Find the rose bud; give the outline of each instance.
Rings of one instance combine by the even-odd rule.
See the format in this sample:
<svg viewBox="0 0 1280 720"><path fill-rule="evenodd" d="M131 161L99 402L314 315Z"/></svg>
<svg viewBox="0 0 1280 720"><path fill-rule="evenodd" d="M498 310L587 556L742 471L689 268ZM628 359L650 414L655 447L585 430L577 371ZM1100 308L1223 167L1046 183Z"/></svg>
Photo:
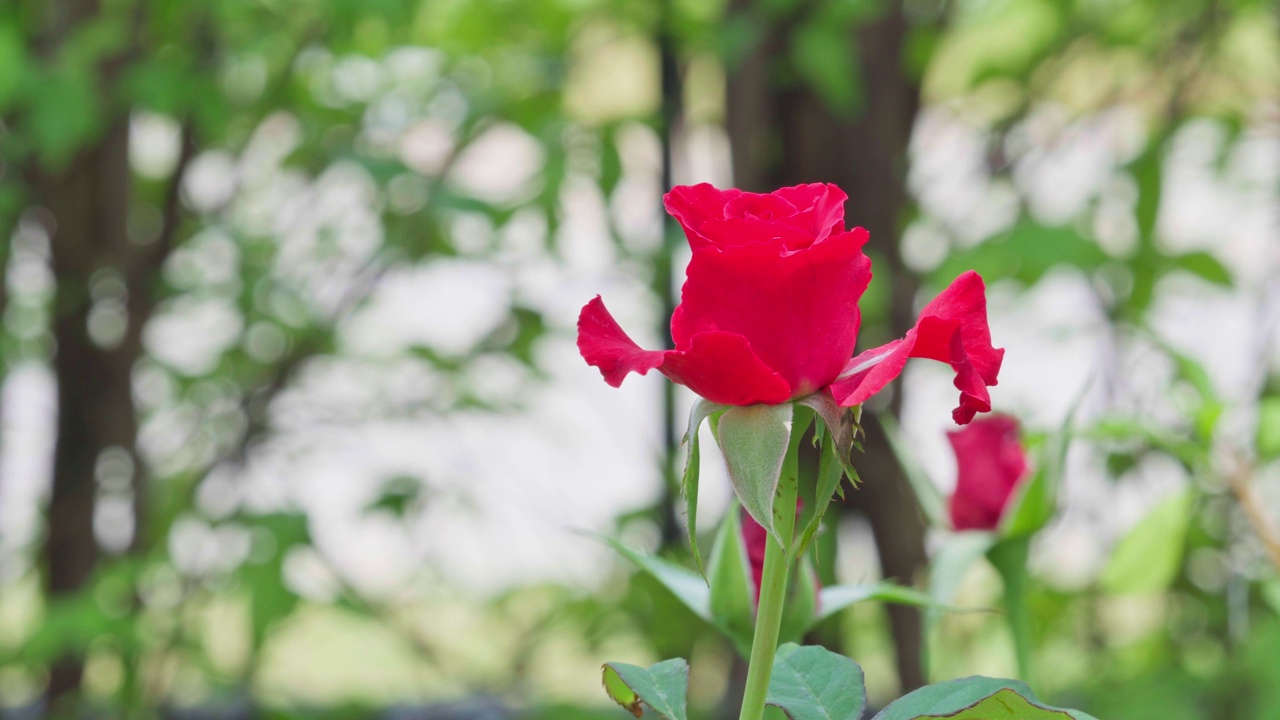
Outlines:
<svg viewBox="0 0 1280 720"><path fill-rule="evenodd" d="M950 432L948 436L956 457L958 470L956 489L950 499L950 514L954 530L994 530L999 527L1003 516L1021 482L1029 476L1027 458L1020 440L1017 421L1010 416L998 415L976 420L964 428Z"/></svg>

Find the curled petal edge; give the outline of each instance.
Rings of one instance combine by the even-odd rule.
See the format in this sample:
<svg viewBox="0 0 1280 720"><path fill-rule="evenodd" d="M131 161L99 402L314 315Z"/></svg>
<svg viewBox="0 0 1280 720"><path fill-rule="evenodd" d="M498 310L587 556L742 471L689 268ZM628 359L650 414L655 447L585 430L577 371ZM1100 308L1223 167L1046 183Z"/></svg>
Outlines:
<svg viewBox="0 0 1280 720"><path fill-rule="evenodd" d="M986 311L985 288L980 276L970 270L959 277L924 309L914 328L903 338L864 352L853 358L830 388L833 397L841 405L847 407L863 403L900 375L910 357L926 358L950 364L956 375L954 383L960 394L959 402L952 415L956 424L965 425L980 412L989 412L991 407L988 387L996 385L1005 350L991 347Z"/></svg>

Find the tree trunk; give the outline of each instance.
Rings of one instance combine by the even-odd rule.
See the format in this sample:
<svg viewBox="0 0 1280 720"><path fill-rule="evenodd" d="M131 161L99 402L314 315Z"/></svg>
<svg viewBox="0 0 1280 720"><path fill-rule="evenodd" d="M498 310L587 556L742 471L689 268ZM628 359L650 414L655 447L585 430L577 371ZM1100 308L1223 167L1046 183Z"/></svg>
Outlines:
<svg viewBox="0 0 1280 720"><path fill-rule="evenodd" d="M76 593L86 584L101 554L94 532L97 465L104 451L114 448L133 459L132 491L139 496L146 494L135 452L137 426L131 390L131 372L141 353L141 329L152 308L147 292L120 282L129 276L130 248L126 230L129 203L128 126L124 119L115 122L98 144L81 152L64 171L53 173L38 171L35 186L37 201L49 211L53 268L58 285L54 324L55 350L54 369L58 390L58 414L51 497L44 554L48 590L52 598ZM112 347L98 344L89 332L95 294L123 292L129 326ZM52 669L48 695L53 701L78 687L83 658L67 656ZM142 537L142 518L134 518L133 538Z"/></svg>
<svg viewBox="0 0 1280 720"><path fill-rule="evenodd" d="M850 46L863 75L862 109L845 116L832 112L815 91L800 84L778 87L779 68L788 61L789 22L798 22L806 7L790 20L779 21L752 51L729 69L727 119L737 186L761 192L803 182L832 181L848 192L847 216L851 225L861 225L870 231L869 253L875 257L876 283L888 284L891 296L888 320L877 328L864 320L863 336L882 342L905 333L913 324L917 280L903 265L896 241L910 201L905 186L906 151L919 103L919 84L902 64L908 22L896 2L883 15L850 30ZM865 484L850 495L847 507L863 512L871 522L884 575L910 583L925 566L924 522L905 477L875 419L867 417L866 454L856 459ZM907 691L925 684L921 619L918 610L888 605L902 690ZM898 393L887 412L896 412ZM743 1L736 4L740 12L750 3Z"/></svg>
<svg viewBox="0 0 1280 720"><path fill-rule="evenodd" d="M137 424L131 382L133 369L142 354L142 329L155 308L151 282L165 255L162 248L132 244L127 233L130 208L129 116L118 104L116 89L120 70L134 49L128 46L119 55L102 59L95 81L100 102L99 133L66 163L54 166L37 162L26 169L30 201L43 209L57 289L52 327L55 343L53 367L58 390L58 409L52 483L43 556L47 592L51 601L85 590L102 554L95 531L100 465L105 450L131 462L114 464L112 481L126 480L134 498L130 550L138 550L145 539L143 504L147 495L146 478L136 455ZM45 63L57 64L63 43L102 11L98 0L59 0L45 6L32 46ZM52 666L47 691L51 711L58 714L80 685L84 658L69 652ZM126 321L123 333L118 329L122 313Z"/></svg>

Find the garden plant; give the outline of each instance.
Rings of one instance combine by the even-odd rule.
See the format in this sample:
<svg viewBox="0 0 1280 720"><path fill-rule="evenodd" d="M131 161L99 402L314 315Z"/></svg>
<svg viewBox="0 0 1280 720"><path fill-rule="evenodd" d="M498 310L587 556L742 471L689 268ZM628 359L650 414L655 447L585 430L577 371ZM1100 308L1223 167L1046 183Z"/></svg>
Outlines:
<svg viewBox="0 0 1280 720"><path fill-rule="evenodd" d="M644 350L631 340L597 297L583 308L578 325L579 352L614 387L630 373L658 372L698 393L686 435L688 458L683 482L693 558L703 573L696 537L700 425L709 421L743 512L740 531L733 512L724 524L710 563L706 590L679 568L656 566L656 559L633 556L734 639L749 660L740 720L761 720L771 705L793 720L860 720L867 706L862 670L854 660L820 647L779 641L798 637L821 614L885 592L886 588L828 588L819 594L804 558L845 475L858 482L849 457L859 445L861 405L899 376L910 358L927 358L951 365L960 395L952 419L968 428L951 436L962 473L950 503L950 526L961 534L980 533L974 546L987 553L1005 578L1007 606L1023 674L1029 674L1029 641L1022 604L1028 536L1045 517L1022 518L1047 507L1043 483L1027 484L1015 508L1008 510L1027 466L1012 418L974 418L992 410L988 388L996 384L1005 352L992 345L982 278L966 271L922 310L914 327L902 338L854 355L860 320L858 303L872 279L865 228L845 229L843 191L831 184L800 185L762 194L703 185L676 187L663 198L667 211L680 222L692 251L680 303L670 319L674 350ZM882 709L875 720L946 717L976 720L1044 720L1092 716L1042 704L1022 681L975 676L919 688ZM669 720L686 720L688 664L677 657L646 668L619 662L603 666L603 685L611 698L640 718L646 706ZM811 498L801 498L801 456L807 439L819 457ZM804 522L796 522L805 499L812 509ZM918 600L907 592L883 599Z"/></svg>

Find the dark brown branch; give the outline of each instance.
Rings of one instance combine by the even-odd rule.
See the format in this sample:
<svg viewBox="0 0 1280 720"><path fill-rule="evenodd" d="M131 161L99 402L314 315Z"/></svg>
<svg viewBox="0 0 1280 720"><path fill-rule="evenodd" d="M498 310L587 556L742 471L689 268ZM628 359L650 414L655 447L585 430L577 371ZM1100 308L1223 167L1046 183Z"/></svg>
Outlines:
<svg viewBox="0 0 1280 720"><path fill-rule="evenodd" d="M192 121L187 121L182 124L180 135L180 152L172 175L167 186L162 208L162 222L160 231L154 242L154 253L156 257L151 264L158 266L172 253L176 246L178 231L182 221L181 187L186 171L198 152Z"/></svg>

